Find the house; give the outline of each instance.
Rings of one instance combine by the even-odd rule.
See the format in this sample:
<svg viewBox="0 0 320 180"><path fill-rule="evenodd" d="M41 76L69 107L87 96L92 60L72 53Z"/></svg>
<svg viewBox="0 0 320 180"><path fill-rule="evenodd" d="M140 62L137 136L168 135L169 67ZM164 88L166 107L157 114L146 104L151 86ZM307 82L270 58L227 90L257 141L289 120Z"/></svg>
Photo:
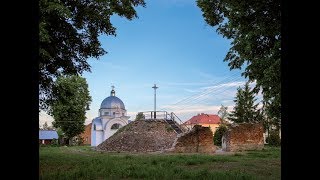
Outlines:
<svg viewBox="0 0 320 180"><path fill-rule="evenodd" d="M39 130L39 144L43 144L48 145L46 144L51 144L51 141L54 139L58 140L58 135L56 131L54 130Z"/></svg>
<svg viewBox="0 0 320 180"><path fill-rule="evenodd" d="M192 129L194 125L201 125L205 127L210 127L213 133L214 134L216 130L219 126L221 122L220 116L212 114L206 114L202 113L195 116L194 116L189 120L184 123L183 124L187 126L190 129Z"/></svg>
<svg viewBox="0 0 320 180"><path fill-rule="evenodd" d="M85 126L85 130L84 132L80 134L80 136L83 140L83 145L91 145L91 133L92 123L89 124Z"/></svg>

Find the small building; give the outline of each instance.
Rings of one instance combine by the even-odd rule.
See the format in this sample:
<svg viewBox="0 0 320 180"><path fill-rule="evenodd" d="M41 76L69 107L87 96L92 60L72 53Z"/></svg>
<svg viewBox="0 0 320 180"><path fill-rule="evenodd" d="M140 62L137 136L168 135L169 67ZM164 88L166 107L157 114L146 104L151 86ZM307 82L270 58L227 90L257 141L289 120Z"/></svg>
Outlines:
<svg viewBox="0 0 320 180"><path fill-rule="evenodd" d="M83 145L91 145L91 133L92 123L89 124L85 126L85 130L84 132L80 134L80 138L81 137L83 141Z"/></svg>
<svg viewBox="0 0 320 180"><path fill-rule="evenodd" d="M39 144L43 144L48 145L46 144L51 144L51 141L54 139L58 140L58 135L56 131L54 130L39 130Z"/></svg>
<svg viewBox="0 0 320 180"><path fill-rule="evenodd" d="M128 124L128 120L131 116L127 116L127 111L124 104L122 100L115 95L114 85L113 87L112 85L112 89L109 97L105 98L102 102L99 111L99 117L94 118L92 121L91 130L91 146L97 146L103 142L111 136L119 129L124 126Z"/></svg>
<svg viewBox="0 0 320 180"><path fill-rule="evenodd" d="M184 123L183 124L187 126L190 130L191 129L196 125L200 125L204 127L210 127L210 128L213 133L214 134L216 130L219 126L221 122L220 116L212 114L206 114L202 113L195 116L194 116L189 120Z"/></svg>

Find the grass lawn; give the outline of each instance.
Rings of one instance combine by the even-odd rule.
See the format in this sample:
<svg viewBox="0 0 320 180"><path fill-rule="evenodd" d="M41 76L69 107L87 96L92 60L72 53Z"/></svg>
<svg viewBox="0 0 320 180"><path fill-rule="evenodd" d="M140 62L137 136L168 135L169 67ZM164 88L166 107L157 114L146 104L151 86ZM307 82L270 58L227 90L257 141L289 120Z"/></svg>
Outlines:
<svg viewBox="0 0 320 180"><path fill-rule="evenodd" d="M280 148L270 147L266 147L260 151L250 151L228 155L220 155L214 154L210 155L200 154L153 154L105 153L97 152L86 146L77 146L73 147L39 147L39 155L40 166L39 171L40 179L132 179L222 179L281 179L281 165Z"/></svg>

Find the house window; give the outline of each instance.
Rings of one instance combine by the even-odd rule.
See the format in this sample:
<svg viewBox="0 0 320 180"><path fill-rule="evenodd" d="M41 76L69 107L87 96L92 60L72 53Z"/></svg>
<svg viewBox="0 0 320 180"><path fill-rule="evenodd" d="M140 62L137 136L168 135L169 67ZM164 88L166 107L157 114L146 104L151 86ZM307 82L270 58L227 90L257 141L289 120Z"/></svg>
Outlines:
<svg viewBox="0 0 320 180"><path fill-rule="evenodd" d="M121 126L121 124L117 123L115 125L114 123L111 127L112 130L115 130L120 128Z"/></svg>
<svg viewBox="0 0 320 180"><path fill-rule="evenodd" d="M85 141L88 142L88 137L86 137Z"/></svg>
<svg viewBox="0 0 320 180"><path fill-rule="evenodd" d="M124 116L124 113L122 113L122 116Z"/></svg>
<svg viewBox="0 0 320 180"><path fill-rule="evenodd" d="M113 112L113 115L115 115L115 112Z"/></svg>
<svg viewBox="0 0 320 180"><path fill-rule="evenodd" d="M109 112L104 112L104 115L109 115Z"/></svg>

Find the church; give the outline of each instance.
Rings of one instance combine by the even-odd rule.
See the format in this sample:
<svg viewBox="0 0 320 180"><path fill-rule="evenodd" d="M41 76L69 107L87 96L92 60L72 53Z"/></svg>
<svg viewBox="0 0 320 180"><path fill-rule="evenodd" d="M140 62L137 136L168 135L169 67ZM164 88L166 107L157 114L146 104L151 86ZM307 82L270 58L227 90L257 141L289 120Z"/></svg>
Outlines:
<svg viewBox="0 0 320 180"><path fill-rule="evenodd" d="M102 102L99 111L99 117L94 118L92 121L91 130L91 146L97 146L104 141L114 134L119 128L128 124L128 119L130 118L127 114L124 103L123 104L122 100L115 96L115 93L114 86L112 86L112 89L109 97L105 98Z"/></svg>

